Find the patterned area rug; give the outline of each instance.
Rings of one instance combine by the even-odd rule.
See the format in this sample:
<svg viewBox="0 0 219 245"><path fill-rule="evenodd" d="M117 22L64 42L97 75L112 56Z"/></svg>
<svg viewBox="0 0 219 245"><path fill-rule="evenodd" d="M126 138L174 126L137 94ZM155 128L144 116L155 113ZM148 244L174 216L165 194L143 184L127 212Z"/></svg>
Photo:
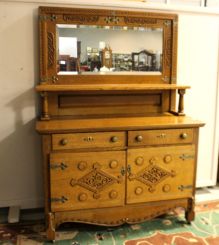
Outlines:
<svg viewBox="0 0 219 245"><path fill-rule="evenodd" d="M196 220L190 225L186 224L184 217L184 213L182 209L177 209L167 215L140 224L130 225L125 225L114 228L110 228L88 225L74 224L63 224L58 230L55 244L62 245L185 245L189 244L200 245L219 245L219 202L213 202L208 204L201 204L196 207ZM0 245L48 245L53 243L46 241L45 236L43 223L36 223L34 224L0 225Z"/></svg>

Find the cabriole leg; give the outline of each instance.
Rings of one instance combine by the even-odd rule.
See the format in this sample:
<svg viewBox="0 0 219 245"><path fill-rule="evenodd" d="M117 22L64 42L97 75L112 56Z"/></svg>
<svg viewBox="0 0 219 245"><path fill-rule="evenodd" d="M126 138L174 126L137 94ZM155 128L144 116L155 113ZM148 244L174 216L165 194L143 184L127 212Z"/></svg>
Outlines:
<svg viewBox="0 0 219 245"><path fill-rule="evenodd" d="M46 232L47 236L47 239L53 241L55 240L55 228L54 215L53 213L49 213L47 217L47 228Z"/></svg>
<svg viewBox="0 0 219 245"><path fill-rule="evenodd" d="M188 223L190 224L195 218L194 205L195 207L194 203L194 199L192 198L191 197L188 201L188 208L185 214L185 217Z"/></svg>

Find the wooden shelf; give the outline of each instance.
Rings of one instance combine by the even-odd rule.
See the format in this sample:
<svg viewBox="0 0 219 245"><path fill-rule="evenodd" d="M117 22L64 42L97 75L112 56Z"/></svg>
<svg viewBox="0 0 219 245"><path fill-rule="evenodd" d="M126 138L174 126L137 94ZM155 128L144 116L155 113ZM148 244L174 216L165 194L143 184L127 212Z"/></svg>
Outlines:
<svg viewBox="0 0 219 245"><path fill-rule="evenodd" d="M159 90L184 90L190 88L190 86L181 85L173 84L73 84L75 85L69 84L64 85L54 84L41 84L37 86L36 87L36 91L41 92L59 92L90 91L138 91Z"/></svg>

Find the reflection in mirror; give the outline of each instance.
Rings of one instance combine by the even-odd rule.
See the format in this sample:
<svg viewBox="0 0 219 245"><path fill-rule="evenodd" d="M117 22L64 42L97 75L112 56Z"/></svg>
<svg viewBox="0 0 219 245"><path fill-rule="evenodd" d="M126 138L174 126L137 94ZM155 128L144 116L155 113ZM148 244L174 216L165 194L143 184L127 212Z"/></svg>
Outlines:
<svg viewBox="0 0 219 245"><path fill-rule="evenodd" d="M72 25L63 25L59 24L57 27L57 68L58 74L110 74L141 74L146 72L154 75L161 74L162 70L162 58L163 32L162 28L153 28L117 26Z"/></svg>

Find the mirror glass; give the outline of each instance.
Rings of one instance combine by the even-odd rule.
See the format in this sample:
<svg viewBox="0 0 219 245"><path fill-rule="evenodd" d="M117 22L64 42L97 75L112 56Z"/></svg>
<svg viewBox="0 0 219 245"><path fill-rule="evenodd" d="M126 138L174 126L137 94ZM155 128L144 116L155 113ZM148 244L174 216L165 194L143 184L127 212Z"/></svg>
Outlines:
<svg viewBox="0 0 219 245"><path fill-rule="evenodd" d="M89 75L96 74L141 74L160 75L162 71L163 29L159 28L130 27L122 26L107 26L85 25L67 25L59 24L57 27L57 73L62 75L83 74Z"/></svg>

